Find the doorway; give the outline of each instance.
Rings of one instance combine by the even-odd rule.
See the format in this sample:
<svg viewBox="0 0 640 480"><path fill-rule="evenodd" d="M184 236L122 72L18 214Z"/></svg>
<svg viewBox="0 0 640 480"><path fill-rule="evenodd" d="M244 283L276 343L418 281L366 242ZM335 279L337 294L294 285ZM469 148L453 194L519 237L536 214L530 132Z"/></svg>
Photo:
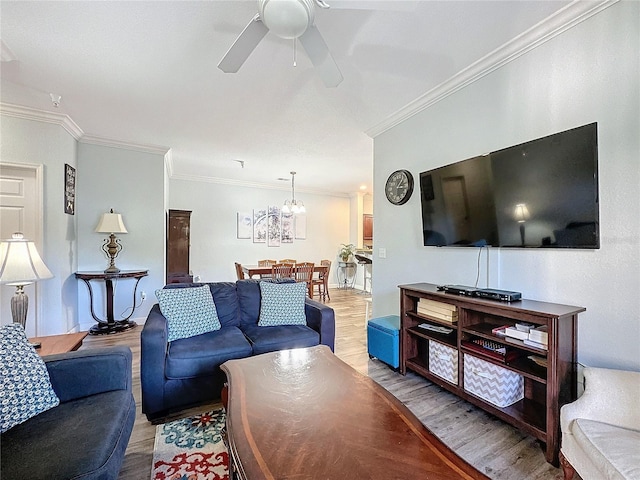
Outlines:
<svg viewBox="0 0 640 480"><path fill-rule="evenodd" d="M43 165L17 164L0 162L0 239L9 239L15 231L23 233L24 237L34 242L40 253L44 250L42 237L43 223ZM23 287L29 298L29 304L26 327L27 336L37 336L41 317L41 310L38 283ZM15 291L15 287L7 286L2 286L0 293L0 324L4 325L12 322L10 307L10 301Z"/></svg>

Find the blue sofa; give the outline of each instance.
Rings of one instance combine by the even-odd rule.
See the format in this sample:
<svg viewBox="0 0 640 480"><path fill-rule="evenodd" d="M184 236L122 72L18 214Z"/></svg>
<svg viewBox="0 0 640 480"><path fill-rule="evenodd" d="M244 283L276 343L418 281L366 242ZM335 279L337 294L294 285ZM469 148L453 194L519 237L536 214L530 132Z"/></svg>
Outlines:
<svg viewBox="0 0 640 480"><path fill-rule="evenodd" d="M240 280L236 282L224 282L208 283L211 291L221 325L220 330L168 342L167 321L157 304L151 309L141 334L141 364L142 410L150 421L160 418L175 410L219 398L226 378L219 366L225 361L278 350L305 347L323 344L334 350L335 330L335 317L333 309L310 299L305 299L305 310L307 325L294 325L265 327L257 325L260 311L261 292L258 280ZM164 288L182 288L205 285L201 283L171 284Z"/></svg>
<svg viewBox="0 0 640 480"><path fill-rule="evenodd" d="M90 349L44 357L45 362L53 388L60 400L59 405L13 427L0 436L1 451L0 476L3 480L44 480L89 479L102 480L117 479L132 430L136 413L135 402L132 393L132 353L127 347Z"/></svg>

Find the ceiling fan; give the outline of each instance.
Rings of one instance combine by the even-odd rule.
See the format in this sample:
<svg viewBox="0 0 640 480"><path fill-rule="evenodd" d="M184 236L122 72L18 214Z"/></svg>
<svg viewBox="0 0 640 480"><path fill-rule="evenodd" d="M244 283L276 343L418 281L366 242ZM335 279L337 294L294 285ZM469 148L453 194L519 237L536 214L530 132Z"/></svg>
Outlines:
<svg viewBox="0 0 640 480"><path fill-rule="evenodd" d="M343 77L328 48L321 34L314 24L316 6L324 9L331 8L322 0L258 0L258 12L241 33L219 63L217 67L226 73L236 73L266 34L270 32L281 38L299 40L326 87L335 87L342 82Z"/></svg>

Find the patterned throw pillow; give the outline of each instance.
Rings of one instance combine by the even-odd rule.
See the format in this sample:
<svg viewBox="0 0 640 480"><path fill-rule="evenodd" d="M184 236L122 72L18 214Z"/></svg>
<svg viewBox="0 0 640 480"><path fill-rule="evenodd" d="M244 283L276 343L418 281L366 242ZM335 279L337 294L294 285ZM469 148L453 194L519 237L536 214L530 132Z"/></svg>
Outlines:
<svg viewBox="0 0 640 480"><path fill-rule="evenodd" d="M59 405L59 399L52 387L45 363L28 341L23 328L20 324L15 323L0 327L0 434L13 427L47 410Z"/></svg>
<svg viewBox="0 0 640 480"><path fill-rule="evenodd" d="M168 341L191 337L220 329L221 325L209 286L205 285L200 287L165 289L156 290L155 294L159 302L160 310L167 320L168 326Z"/></svg>
<svg viewBox="0 0 640 480"><path fill-rule="evenodd" d="M260 282L261 297L260 316L259 314L258 326L300 325L306 325L305 304L305 299L307 291L307 287L304 282L292 283L282 283Z"/></svg>

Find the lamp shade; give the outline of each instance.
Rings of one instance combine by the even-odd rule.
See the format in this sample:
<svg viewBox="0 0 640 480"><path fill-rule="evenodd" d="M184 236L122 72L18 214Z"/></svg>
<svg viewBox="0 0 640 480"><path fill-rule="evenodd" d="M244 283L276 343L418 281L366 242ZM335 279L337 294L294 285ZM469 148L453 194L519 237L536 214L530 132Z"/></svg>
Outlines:
<svg viewBox="0 0 640 480"><path fill-rule="evenodd" d="M53 275L44 263L38 252L34 242L25 239L21 233L14 233L11 239L0 242L0 284L17 285L26 285L41 280L52 278Z"/></svg>
<svg viewBox="0 0 640 480"><path fill-rule="evenodd" d="M514 217L517 222L522 223L529 219L530 215L527 207L526 204L518 204L515 206L514 213Z"/></svg>
<svg viewBox="0 0 640 480"><path fill-rule="evenodd" d="M102 214L101 218L98 225L95 230L95 232L100 233L128 233L123 223L121 214L115 214L112 209L110 213L106 213Z"/></svg>

